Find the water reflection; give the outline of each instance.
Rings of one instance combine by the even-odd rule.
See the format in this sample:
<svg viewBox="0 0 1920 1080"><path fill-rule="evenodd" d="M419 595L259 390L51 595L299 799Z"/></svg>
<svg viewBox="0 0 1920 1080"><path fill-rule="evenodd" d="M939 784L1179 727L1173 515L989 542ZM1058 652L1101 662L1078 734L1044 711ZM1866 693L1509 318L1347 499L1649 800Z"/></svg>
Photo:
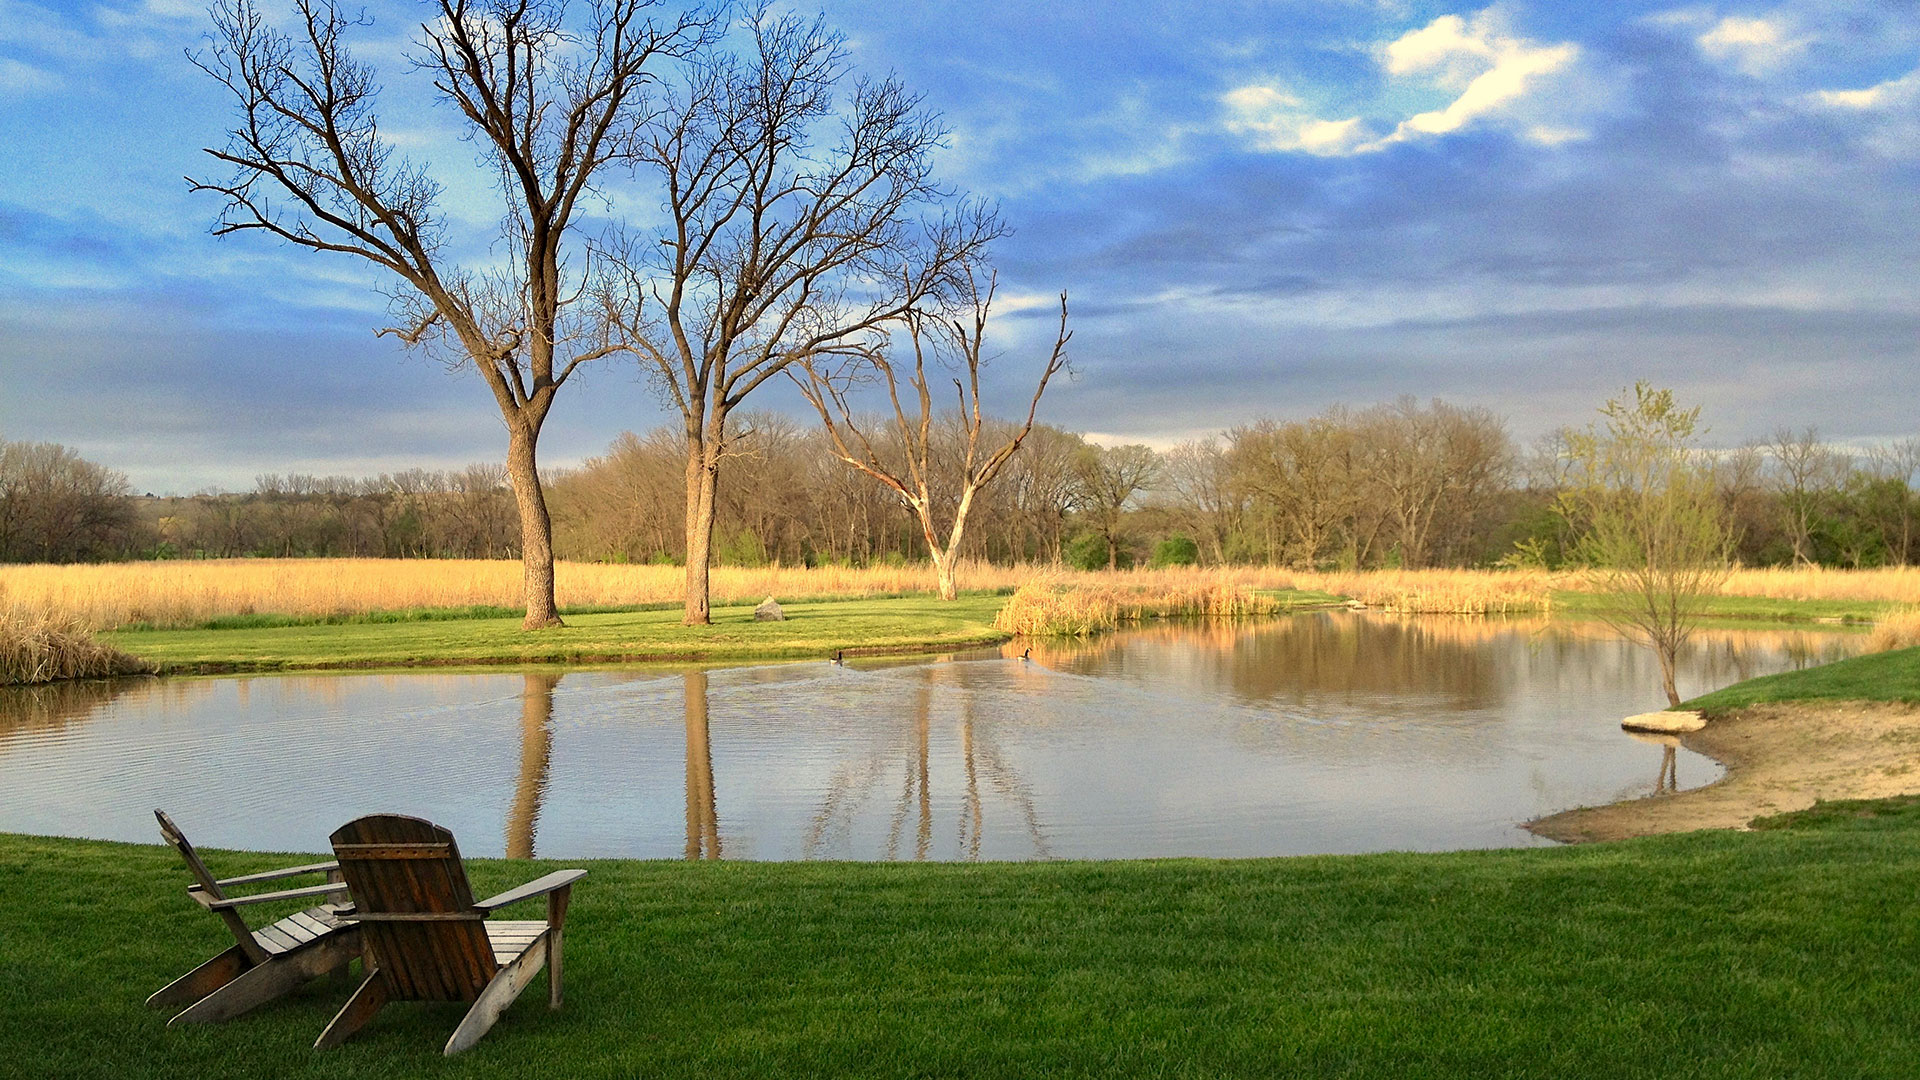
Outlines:
<svg viewBox="0 0 1920 1080"><path fill-rule="evenodd" d="M560 673L542 671L525 673L520 720L520 764L512 802L506 816L505 855L510 858L533 858L535 849L535 837L543 797L547 787L551 759L554 692L563 677Z"/></svg>
<svg viewBox="0 0 1920 1080"><path fill-rule="evenodd" d="M685 674L686 780L686 836L685 859L719 859L722 855L712 760L708 693L709 679L707 671L691 671Z"/></svg>
<svg viewBox="0 0 1920 1080"><path fill-rule="evenodd" d="M937 857L967 861L980 861L988 823L990 794L1007 807L1027 841L1018 857L1044 859L1054 858L1031 787L1010 766L994 744L990 725L983 725L975 714L981 695L968 683L967 669L950 661L899 669L910 685L911 718L899 739L882 743L856 761L844 762L834 771L811 818L801 848L802 859L829 857L854 845L859 822L878 788L888 776L898 776L898 790L890 804L881 857L922 861ZM936 854L936 828L945 809L954 820L954 844L947 854ZM942 777L950 777L959 790L956 798L941 798ZM958 758L958 771L936 767L945 752ZM906 847L911 826L911 848Z"/></svg>
<svg viewBox="0 0 1920 1080"><path fill-rule="evenodd" d="M1264 622L1161 623L1087 642L1034 643L946 658L719 669L541 670L476 674L410 673L82 683L0 691L0 829L146 841L154 805L177 807L213 845L314 851L334 824L371 811L411 812L449 825L473 855L976 860L1169 855L1248 855L1505 845L1535 842L1514 823L1562 808L1710 782L1718 767L1668 740L1656 747L1621 734L1617 718L1660 704L1653 658L1599 627L1536 621L1400 617L1338 611ZM1679 666L1683 693L1836 658L1859 645L1854 634L1704 630Z"/></svg>

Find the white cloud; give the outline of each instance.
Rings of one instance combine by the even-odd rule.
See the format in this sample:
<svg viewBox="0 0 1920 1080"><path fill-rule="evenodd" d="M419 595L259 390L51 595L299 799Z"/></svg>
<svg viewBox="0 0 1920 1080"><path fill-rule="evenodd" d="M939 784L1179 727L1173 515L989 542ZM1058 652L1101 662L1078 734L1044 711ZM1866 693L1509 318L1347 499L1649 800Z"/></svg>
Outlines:
<svg viewBox="0 0 1920 1080"><path fill-rule="evenodd" d="M55 75L23 62L10 58L0 57L0 99L15 100L53 89L60 83Z"/></svg>
<svg viewBox="0 0 1920 1080"><path fill-rule="evenodd" d="M1920 98L1920 69L1901 77L1883 82L1868 88L1856 90L1817 90L1812 96L1816 103L1830 107L1857 110L1874 110L1913 102Z"/></svg>
<svg viewBox="0 0 1920 1080"><path fill-rule="evenodd" d="M1539 117L1537 107L1522 108L1523 103L1539 96L1544 79L1567 71L1579 57L1579 48L1571 42L1541 43L1510 34L1496 9L1486 9L1470 19L1446 14L1373 50L1388 78L1407 87L1444 91L1454 95L1445 107L1402 116L1386 134L1378 137L1361 116L1332 121L1316 115L1299 96L1277 86L1257 83L1239 87L1222 96L1228 111L1227 130L1250 138L1260 149L1331 156L1377 151L1397 142L1459 131L1479 121L1505 119L1533 141L1554 145L1582 137L1584 133L1572 125Z"/></svg>
<svg viewBox="0 0 1920 1080"><path fill-rule="evenodd" d="M1250 137L1259 149L1278 152L1303 152L1319 156L1337 156L1352 153L1369 139L1370 134L1358 117L1337 121L1322 120L1312 114L1298 97L1277 87L1265 85L1249 85L1231 91L1222 98L1231 112L1226 127L1233 133Z"/></svg>
<svg viewBox="0 0 1920 1080"><path fill-rule="evenodd" d="M1807 46L1808 38L1792 36L1782 20L1728 15L1720 19L1695 40L1706 56L1751 75L1763 75L1779 68L1798 56Z"/></svg>

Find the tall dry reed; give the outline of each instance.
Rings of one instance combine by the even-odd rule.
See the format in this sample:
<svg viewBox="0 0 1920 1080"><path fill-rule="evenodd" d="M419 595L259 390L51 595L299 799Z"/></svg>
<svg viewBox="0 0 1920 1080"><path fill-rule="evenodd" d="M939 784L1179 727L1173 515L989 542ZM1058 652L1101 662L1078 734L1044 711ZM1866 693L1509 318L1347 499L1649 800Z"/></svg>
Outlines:
<svg viewBox="0 0 1920 1080"><path fill-rule="evenodd" d="M414 608L517 607L521 602L521 564L502 560L241 559L84 565L0 565L0 593L29 608L66 613L94 631L137 625L192 627L225 616L271 614L302 618L346 617ZM1306 572L1270 567L1178 568L1075 572L1051 565L963 563L959 576L962 589L1008 591L1040 578L1063 588L1193 592L1220 587L1242 591L1300 588L1349 597L1376 609L1409 613L1545 614L1553 591L1578 587L1577 575L1539 571L1422 570L1410 571ZM785 600L934 593L931 569L912 564L894 567L716 567L712 579L715 604L754 603L769 595ZM1856 600L1920 605L1920 568L1842 571L1814 569L1737 570L1722 591L1728 594L1791 599ZM558 600L564 609L678 603L683 573L678 567L564 563L556 567Z"/></svg>
<svg viewBox="0 0 1920 1080"><path fill-rule="evenodd" d="M1877 621L1867 637L1864 652L1881 652L1920 646L1920 609L1904 608L1887 614Z"/></svg>
<svg viewBox="0 0 1920 1080"><path fill-rule="evenodd" d="M1154 617L1183 615L1238 616L1273 613L1282 609L1281 602L1220 579L1203 585L1136 584L1130 586L1105 584L1066 584L1056 580L1033 580L1021 586L995 616L995 628L1023 636L1083 636L1108 630L1120 623Z"/></svg>
<svg viewBox="0 0 1920 1080"><path fill-rule="evenodd" d="M1549 614L1553 589L1570 587L1568 576L1532 570L1391 570L1303 574L1297 576L1301 586L1349 598L1372 608L1399 614L1472 614L1476 615Z"/></svg>
<svg viewBox="0 0 1920 1080"><path fill-rule="evenodd" d="M145 673L152 669L144 662L97 642L75 616L26 608L12 603L0 605L0 685L40 684L61 680Z"/></svg>

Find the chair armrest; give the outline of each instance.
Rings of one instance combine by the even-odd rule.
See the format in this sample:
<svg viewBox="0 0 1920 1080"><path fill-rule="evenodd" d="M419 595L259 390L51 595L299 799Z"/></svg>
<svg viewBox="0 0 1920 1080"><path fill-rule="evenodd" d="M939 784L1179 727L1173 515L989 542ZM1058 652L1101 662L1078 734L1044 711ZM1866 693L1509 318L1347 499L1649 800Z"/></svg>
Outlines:
<svg viewBox="0 0 1920 1080"><path fill-rule="evenodd" d="M189 893L204 906L215 911L226 910L253 904L310 897L315 897L347 892L347 885L342 882L331 882L326 884L217 900L210 899L198 886L188 888Z"/></svg>
<svg viewBox="0 0 1920 1080"><path fill-rule="evenodd" d="M538 879L476 903L474 907L483 912L488 912L567 887L587 874L585 869L567 869L553 872Z"/></svg>
<svg viewBox="0 0 1920 1080"><path fill-rule="evenodd" d="M264 882L302 874L333 871L339 867L337 861L323 862L217 880L216 884L223 888L231 886Z"/></svg>

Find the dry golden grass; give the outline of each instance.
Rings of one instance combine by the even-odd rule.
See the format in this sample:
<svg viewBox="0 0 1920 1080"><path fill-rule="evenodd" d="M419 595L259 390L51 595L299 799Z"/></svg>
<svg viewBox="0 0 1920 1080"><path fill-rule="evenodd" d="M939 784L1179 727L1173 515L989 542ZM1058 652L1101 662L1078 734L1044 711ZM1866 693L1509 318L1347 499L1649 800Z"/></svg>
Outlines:
<svg viewBox="0 0 1920 1080"><path fill-rule="evenodd" d="M244 559L58 566L0 565L0 593L23 607L68 614L93 631L137 625L191 627L224 616L271 614L300 618L342 617L419 608L518 607L521 602L521 564L506 560ZM968 562L959 569L962 589L1012 591L1039 578L1063 590L1114 590L1131 598L1164 591L1168 607L1185 610L1192 595L1211 590L1317 590L1350 597L1375 609L1405 613L1546 614L1554 590L1578 587L1576 574L1535 571L1426 570L1317 573L1267 567L1179 568L1084 572L1033 564L1002 566ZM926 565L870 568L716 567L711 578L715 604L755 603L769 595L785 600L931 593L935 582ZM1920 568L1858 571L1807 569L1736 570L1723 591L1727 594L1794 600L1851 600L1920 605ZM555 570L562 608L671 604L680 600L683 573L678 567L561 563Z"/></svg>
<svg viewBox="0 0 1920 1080"><path fill-rule="evenodd" d="M1920 609L1908 608L1892 612L1877 621L1866 639L1865 652L1881 652L1920 646Z"/></svg>
<svg viewBox="0 0 1920 1080"><path fill-rule="evenodd" d="M0 605L0 685L38 684L62 680L142 673L152 670L146 663L97 642L75 616L9 604Z"/></svg>
<svg viewBox="0 0 1920 1080"><path fill-rule="evenodd" d="M1297 586L1351 598L1374 609L1403 614L1487 614L1550 613L1552 590L1568 587L1566 576L1543 571L1513 570L1389 570L1296 575Z"/></svg>
<svg viewBox="0 0 1920 1080"><path fill-rule="evenodd" d="M218 617L261 614L301 617L341 617L420 608L517 607L522 603L520 563L502 560L240 559L82 565L0 565L0 588L22 603L69 614L96 631L131 626L192 627ZM712 573L712 598L716 604L755 603L770 595L783 600L932 593L936 582L928 566L715 568ZM1206 588L1223 581L1237 588L1290 588L1294 575L1280 570L1238 567L1226 573L1188 568L1114 573L1062 571L1054 567L963 563L958 574L962 589L1010 591L1042 574L1068 585L1100 584L1179 589ZM563 608L608 607L679 602L683 571L677 567L562 562L556 566L557 600Z"/></svg>
<svg viewBox="0 0 1920 1080"><path fill-rule="evenodd" d="M1848 570L1803 567L1787 568L1736 569L1722 588L1722 594L1792 600L1825 600L1883 602L1920 605L1920 567L1894 567L1859 570Z"/></svg>
<svg viewBox="0 0 1920 1080"><path fill-rule="evenodd" d="M1178 615L1238 616L1274 613L1283 607L1279 602L1222 579L1198 586L1154 583L1115 584L1064 584L1056 580L1036 579L1020 586L995 617L995 628L1022 636L1083 636L1111 629L1119 623L1150 617Z"/></svg>

